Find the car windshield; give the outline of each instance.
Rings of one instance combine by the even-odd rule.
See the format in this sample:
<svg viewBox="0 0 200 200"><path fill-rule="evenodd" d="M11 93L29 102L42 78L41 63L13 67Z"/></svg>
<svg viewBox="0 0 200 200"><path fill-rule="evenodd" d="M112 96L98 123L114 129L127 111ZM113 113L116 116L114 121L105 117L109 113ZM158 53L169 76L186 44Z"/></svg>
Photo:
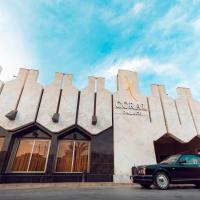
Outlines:
<svg viewBox="0 0 200 200"><path fill-rule="evenodd" d="M171 156L159 163L164 164L171 164L176 162L180 156L181 155L175 155Z"/></svg>

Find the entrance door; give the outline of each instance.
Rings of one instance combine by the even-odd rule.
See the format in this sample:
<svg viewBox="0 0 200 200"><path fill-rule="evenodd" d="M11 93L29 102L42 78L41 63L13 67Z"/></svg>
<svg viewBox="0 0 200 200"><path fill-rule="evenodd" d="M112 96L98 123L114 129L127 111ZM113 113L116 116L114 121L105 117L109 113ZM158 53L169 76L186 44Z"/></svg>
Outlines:
<svg viewBox="0 0 200 200"><path fill-rule="evenodd" d="M57 159L56 172L69 172L73 173L80 172L88 172L89 170L89 142L87 141L77 141L65 140L61 140L59 143Z"/></svg>

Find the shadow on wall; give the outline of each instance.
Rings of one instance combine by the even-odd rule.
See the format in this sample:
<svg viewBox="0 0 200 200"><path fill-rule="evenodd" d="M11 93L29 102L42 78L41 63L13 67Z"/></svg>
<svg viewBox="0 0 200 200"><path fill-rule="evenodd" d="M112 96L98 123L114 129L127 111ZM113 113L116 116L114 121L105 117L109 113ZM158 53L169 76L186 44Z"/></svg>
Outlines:
<svg viewBox="0 0 200 200"><path fill-rule="evenodd" d="M157 162L160 162L169 156L181 153L200 153L200 136L196 136L191 140L187 143L182 142L182 141L172 135L168 133L157 139L159 140L154 141L154 145L156 157Z"/></svg>

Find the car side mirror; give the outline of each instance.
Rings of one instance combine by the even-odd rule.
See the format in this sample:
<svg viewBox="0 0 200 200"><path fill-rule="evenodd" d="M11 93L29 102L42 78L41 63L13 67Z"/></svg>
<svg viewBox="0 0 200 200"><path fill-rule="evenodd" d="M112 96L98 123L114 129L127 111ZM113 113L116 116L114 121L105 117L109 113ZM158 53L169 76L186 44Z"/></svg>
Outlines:
<svg viewBox="0 0 200 200"><path fill-rule="evenodd" d="M188 162L185 160L181 160L178 162L181 166L181 164L186 164Z"/></svg>

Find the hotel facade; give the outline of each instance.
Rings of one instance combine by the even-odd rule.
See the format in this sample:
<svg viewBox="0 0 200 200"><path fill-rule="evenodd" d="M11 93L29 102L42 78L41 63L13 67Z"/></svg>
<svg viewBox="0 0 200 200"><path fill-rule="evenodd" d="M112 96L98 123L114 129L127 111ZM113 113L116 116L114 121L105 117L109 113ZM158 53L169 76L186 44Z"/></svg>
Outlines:
<svg viewBox="0 0 200 200"><path fill-rule="evenodd" d="M80 91L72 85L72 75L56 73L54 81L49 85L44 87L37 82L38 70L20 69L18 76L13 80L4 83L0 81L0 183L29 182L118 182L125 183L130 182L131 168L136 165L157 163L170 155L181 153L195 153L200 152L200 102L193 99L189 88L177 88L177 98L174 99L167 95L164 86L155 84L151 86L151 96L143 96L139 88L137 73L125 70L119 70L117 77L117 90L113 94L104 88L104 78L96 77L88 77L88 86Z"/></svg>

